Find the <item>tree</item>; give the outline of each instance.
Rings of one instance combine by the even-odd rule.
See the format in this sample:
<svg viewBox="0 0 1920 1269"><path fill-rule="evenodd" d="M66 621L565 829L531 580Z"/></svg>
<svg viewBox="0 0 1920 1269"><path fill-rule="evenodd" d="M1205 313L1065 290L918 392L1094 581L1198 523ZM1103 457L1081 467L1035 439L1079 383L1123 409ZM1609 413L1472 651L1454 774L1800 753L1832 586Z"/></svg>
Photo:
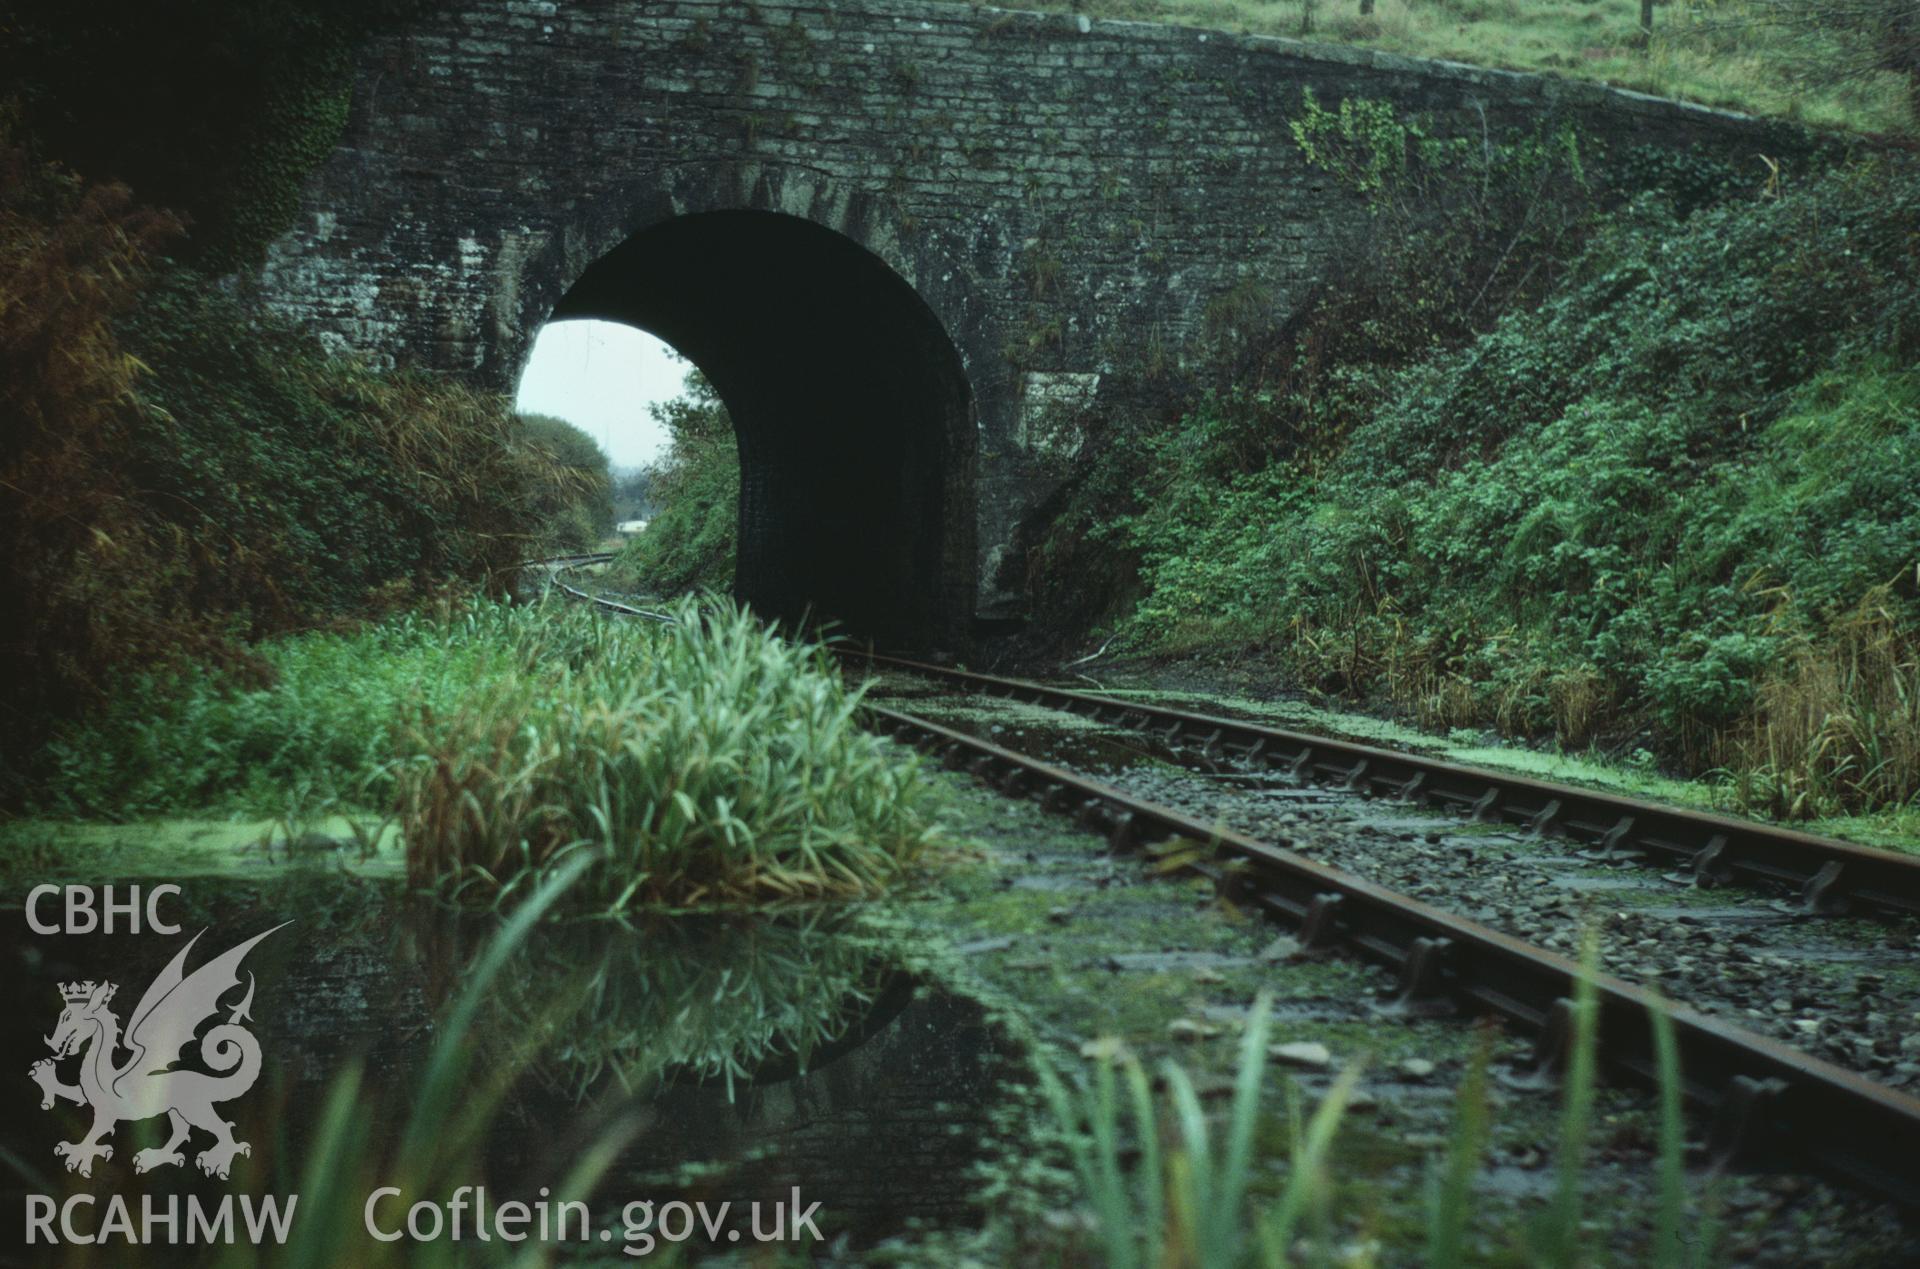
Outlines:
<svg viewBox="0 0 1920 1269"><path fill-rule="evenodd" d="M650 406L650 413L670 434L668 455L651 469L649 491L657 509L646 531L627 547L616 567L632 585L661 594L726 584L734 573L739 491L739 465L732 422L716 391L697 368L689 368L681 397Z"/></svg>
<svg viewBox="0 0 1920 1269"><path fill-rule="evenodd" d="M726 409L717 392L698 367L690 367L684 381L682 396L649 405L649 414L667 430L671 439L669 462L674 462L715 441L733 442L733 427Z"/></svg>
<svg viewBox="0 0 1920 1269"><path fill-rule="evenodd" d="M583 550L596 546L611 528L613 520L612 483L609 460L591 436L565 420L544 414L520 415L521 442L530 490L540 520L539 546L562 550Z"/></svg>
<svg viewBox="0 0 1920 1269"><path fill-rule="evenodd" d="M653 487L656 472L652 465L615 468L613 474L613 489L614 515L616 522L634 519L651 519L657 514L658 506Z"/></svg>

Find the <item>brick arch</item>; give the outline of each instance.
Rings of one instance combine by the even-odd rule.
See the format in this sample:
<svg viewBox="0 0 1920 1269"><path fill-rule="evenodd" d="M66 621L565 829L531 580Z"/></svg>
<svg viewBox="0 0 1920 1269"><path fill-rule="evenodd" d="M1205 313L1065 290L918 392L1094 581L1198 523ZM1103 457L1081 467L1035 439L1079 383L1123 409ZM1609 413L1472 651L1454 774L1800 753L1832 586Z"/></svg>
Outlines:
<svg viewBox="0 0 1920 1269"><path fill-rule="evenodd" d="M974 605L974 398L960 353L940 317L896 266L864 244L887 245L883 224L859 199L832 196L759 173L744 181L725 174L665 185L626 214L574 227L556 248L529 262L519 289L524 310L516 327L530 337L542 316L611 320L648 330L699 364L730 409L742 462L735 594L769 616L791 621L831 619L864 636L908 646L963 642Z"/></svg>

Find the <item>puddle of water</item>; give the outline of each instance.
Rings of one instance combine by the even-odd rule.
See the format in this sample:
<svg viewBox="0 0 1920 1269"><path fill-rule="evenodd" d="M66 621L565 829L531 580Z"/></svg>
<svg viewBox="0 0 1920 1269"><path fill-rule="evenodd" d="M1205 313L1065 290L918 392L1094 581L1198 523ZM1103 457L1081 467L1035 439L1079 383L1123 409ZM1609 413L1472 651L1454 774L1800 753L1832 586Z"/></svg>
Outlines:
<svg viewBox="0 0 1920 1269"><path fill-rule="evenodd" d="M1238 968L1255 963L1252 957L1227 955L1208 951L1158 951L1150 952L1109 954L1104 962L1108 967L1117 971L1142 971L1158 973L1186 970Z"/></svg>
<svg viewBox="0 0 1920 1269"><path fill-rule="evenodd" d="M614 1124L628 1137L591 1201L597 1225L617 1225L629 1200L787 1203L796 1186L823 1231L864 1247L916 1222L972 1223L970 1166L987 1147L998 1082L1019 1069L1018 1051L974 1002L917 979L901 967L897 947L848 919L678 918L638 927L600 921L543 925L505 962L468 1035L472 1105L495 1080L505 1084L497 1112L448 1184L486 1185L495 1202L532 1199L559 1181ZM37 936L15 919L0 1003L17 1022L0 1041L0 1067L19 1079L0 1143L38 1175L0 1183L0 1201L20 1210L26 1194L181 1192L294 1192L332 1082L354 1062L364 1070L360 1115L369 1135L353 1184L386 1185L373 1161L391 1157L437 1033L500 923L405 897L396 885L333 879L295 884L198 883L164 909L181 934ZM198 1034L225 1020L253 981L249 1029L262 1052L259 1083L217 1108L252 1147L229 1183L202 1176L192 1161L211 1139L196 1131L181 1165L135 1175L135 1151L161 1143L165 1117L119 1124L89 1180L63 1172L53 1146L86 1133L92 1112L63 1101L46 1111L25 1076L63 1012L62 983L113 981L116 1026L130 1024L147 989L197 930L208 929L188 956L187 972L292 917L252 950ZM61 1082L74 1082L92 1050L83 1046L57 1063ZM204 1070L193 1042L179 1067ZM448 1111L448 1132L469 1103Z"/></svg>
<svg viewBox="0 0 1920 1269"><path fill-rule="evenodd" d="M1597 876L1589 874L1567 873L1554 873L1550 883L1559 888L1584 893L1631 892L1657 892L1659 888L1658 878Z"/></svg>
<svg viewBox="0 0 1920 1269"><path fill-rule="evenodd" d="M1786 925L1801 919L1789 914L1751 906L1732 906L1723 908L1701 905L1692 906L1648 905L1631 909L1635 914L1650 919L1686 924L1718 924L1747 926L1768 925Z"/></svg>

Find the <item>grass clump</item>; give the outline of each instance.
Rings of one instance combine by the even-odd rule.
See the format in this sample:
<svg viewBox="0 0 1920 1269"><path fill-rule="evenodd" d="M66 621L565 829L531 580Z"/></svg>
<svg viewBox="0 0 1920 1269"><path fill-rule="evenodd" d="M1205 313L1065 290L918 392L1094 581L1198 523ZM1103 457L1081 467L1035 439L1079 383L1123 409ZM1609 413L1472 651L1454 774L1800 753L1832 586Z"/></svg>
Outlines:
<svg viewBox="0 0 1920 1269"><path fill-rule="evenodd" d="M273 683L250 687L204 669L148 681L57 736L37 809L68 815L126 817L214 810L284 816L291 802L312 813L355 808L398 815L414 880L493 900L524 889L575 855L593 860L574 896L609 909L749 903L865 894L880 889L919 854L931 837L929 790L914 759L860 728L860 694L847 688L819 649L783 641L731 604L704 612L690 599L674 608L674 625L611 622L582 607L514 607L481 600L434 615L410 614L350 633L311 633L262 645Z"/></svg>
<svg viewBox="0 0 1920 1269"><path fill-rule="evenodd" d="M926 846L932 832L916 763L859 727L859 694L846 688L819 650L778 639L743 610L727 606L706 612L683 600L674 626L612 624L582 609L512 614L501 634L523 672L463 698L451 711L427 711L407 730L397 798L412 877L480 895L501 896L583 852L595 861L578 891L614 911L632 906L754 903L870 893L882 887Z"/></svg>
<svg viewBox="0 0 1920 1269"><path fill-rule="evenodd" d="M350 632L315 632L266 641L256 649L266 675L252 682L200 665L130 677L104 708L55 732L41 768L44 777L28 809L62 817L126 820L188 814L307 817L334 807L350 811L379 810L391 805L395 788L393 773L407 719L429 712L452 713L462 698L521 672L505 635L510 611L498 604L480 603L463 607L408 613Z"/></svg>
<svg viewBox="0 0 1920 1269"><path fill-rule="evenodd" d="M1332 1262L1341 1228L1344 1182L1334 1155L1345 1115L1363 1071L1357 1064L1343 1069L1309 1115L1289 1089L1283 1113L1286 1169L1277 1186L1255 1184L1268 1170L1256 1155L1270 1113L1262 1107L1271 1001L1263 994L1255 1003L1244 1034L1223 1139L1217 1142L1187 1072L1171 1061L1161 1067L1158 1100L1140 1063L1115 1042L1103 1042L1087 1083L1072 1089L1043 1067L1041 1081L1066 1148L1102 1263L1112 1266L1275 1266ZM1574 1266L1592 1262L1594 1225L1583 1218L1581 1199L1597 1077L1597 1003L1589 969L1578 983L1553 1188L1540 1208L1507 1225L1476 1209L1476 1182L1485 1166L1492 1132L1489 1098L1490 1033L1485 1033L1461 1085L1450 1141L1430 1167L1425 1198L1426 1242L1416 1262L1437 1269L1501 1258L1494 1249L1504 1241L1516 1263ZM1687 1206L1681 1072L1668 1018L1657 1008L1652 1017L1658 1087L1659 1116L1647 1262L1666 1267L1715 1262L1714 1229L1703 1227L1685 1249L1681 1225Z"/></svg>

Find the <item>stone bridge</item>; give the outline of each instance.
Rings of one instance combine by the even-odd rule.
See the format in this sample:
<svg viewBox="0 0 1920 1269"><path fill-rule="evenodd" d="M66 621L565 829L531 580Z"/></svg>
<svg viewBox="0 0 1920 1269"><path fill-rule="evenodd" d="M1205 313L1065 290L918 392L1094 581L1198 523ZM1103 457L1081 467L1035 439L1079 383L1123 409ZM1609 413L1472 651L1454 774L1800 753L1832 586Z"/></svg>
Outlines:
<svg viewBox="0 0 1920 1269"><path fill-rule="evenodd" d="M297 226L275 245L259 282L261 299L343 349L449 372L510 392L542 322L590 315L630 323L669 341L705 370L735 418L743 474L736 590L767 612L793 615L809 604L889 642L961 646L977 622L1019 618L1025 602L1025 541L1085 440L1075 419L1150 391L1238 297L1256 296L1261 319L1282 319L1321 273L1357 210L1353 195L1303 161L1287 130L1308 89L1329 106L1346 97L1381 98L1473 136L1562 114L1601 140L1709 147L1738 161L1795 146L1780 127L1584 84L1270 38L910 0L577 0L467 0L369 46L358 68L343 142L307 183Z"/></svg>

